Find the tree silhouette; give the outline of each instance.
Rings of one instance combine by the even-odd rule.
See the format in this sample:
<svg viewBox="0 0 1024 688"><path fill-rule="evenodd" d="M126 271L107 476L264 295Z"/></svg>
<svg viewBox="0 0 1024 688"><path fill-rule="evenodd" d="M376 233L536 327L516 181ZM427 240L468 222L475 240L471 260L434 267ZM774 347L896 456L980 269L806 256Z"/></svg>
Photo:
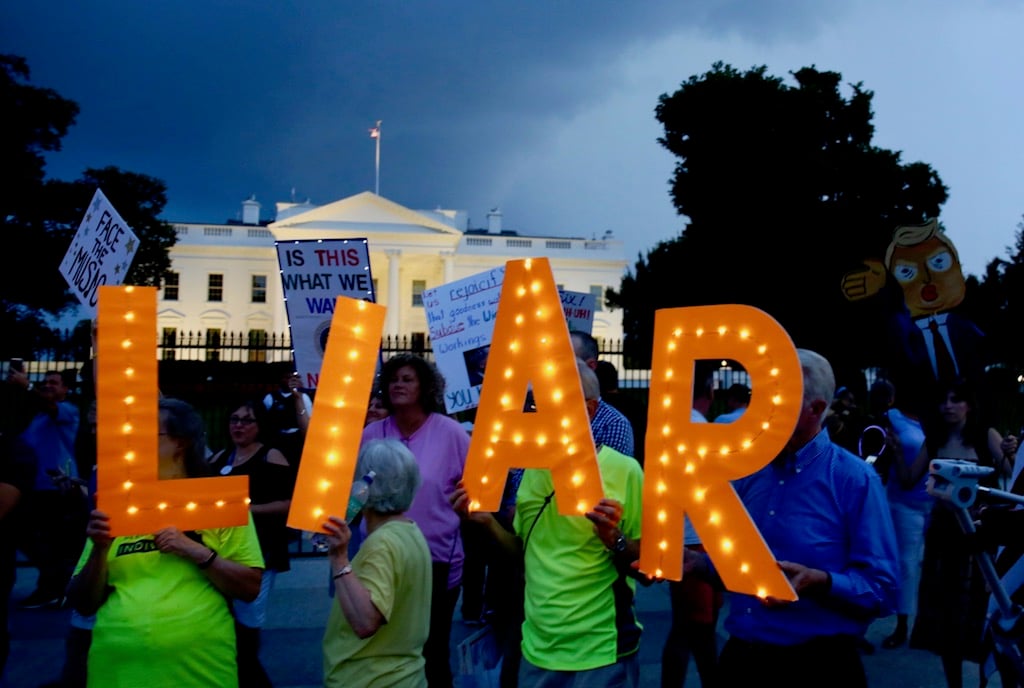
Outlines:
<svg viewBox="0 0 1024 688"><path fill-rule="evenodd" d="M0 131L0 150L4 159L3 182L0 186L0 227L7 247L8 269L0 271L0 329L6 334L0 342L0 360L15 356L31 356L33 351L53 346L58 340L50 322L78 303L58 269L97 186L101 189L141 241L125 284L157 285L171 264L167 252L176 239L172 226L158 219L166 203L166 185L156 178L111 167L88 169L75 181L46 180L45 154L59 152L62 140L79 112L78 105L53 91L28 84L30 73L24 58L0 54L0 106L5 114L5 125Z"/></svg>
<svg viewBox="0 0 1024 688"><path fill-rule="evenodd" d="M654 114L665 130L658 142L678 157L669 191L677 212L688 221L679 237L660 243L638 259L618 290L609 292L609 303L623 308L627 354L632 365L649 365L654 311L660 308L723 303L749 304L765 310L780 322L798 346L813 348L829 358L840 376L874 363L883 346L876 318L877 304L850 304L839 290L843 275L869 257L881 257L896 226L936 217L948 194L937 173L924 163L902 164L899 153L873 146L872 93L853 83L848 98L840 92L841 74L808 67L792 73L793 87L759 66L743 72L718 62L704 75L689 77L675 93L661 95Z"/></svg>

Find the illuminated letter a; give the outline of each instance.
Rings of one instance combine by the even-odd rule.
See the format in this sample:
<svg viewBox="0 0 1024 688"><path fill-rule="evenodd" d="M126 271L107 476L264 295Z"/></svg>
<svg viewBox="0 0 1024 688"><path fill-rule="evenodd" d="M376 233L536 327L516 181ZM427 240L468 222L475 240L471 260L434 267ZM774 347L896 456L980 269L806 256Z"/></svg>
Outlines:
<svg viewBox="0 0 1024 688"><path fill-rule="evenodd" d="M562 306L547 258L508 261L505 272L492 341L463 480L470 499L472 511L498 511L508 468L549 468L558 497L555 502L563 515L583 515L603 497L603 489L578 371ZM523 411L527 390L531 385L536 405L536 413Z"/></svg>

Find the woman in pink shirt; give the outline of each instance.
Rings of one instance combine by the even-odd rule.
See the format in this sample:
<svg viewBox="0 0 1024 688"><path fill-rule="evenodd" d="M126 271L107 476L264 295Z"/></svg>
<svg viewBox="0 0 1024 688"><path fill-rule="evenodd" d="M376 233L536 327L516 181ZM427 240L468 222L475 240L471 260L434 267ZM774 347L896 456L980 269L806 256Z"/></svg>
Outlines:
<svg viewBox="0 0 1024 688"><path fill-rule="evenodd" d="M445 415L443 397L445 381L434 365L415 354L399 354L387 360L381 368L380 383L384 391L383 402L391 415L364 427L363 442L375 439L397 439L407 446L416 458L424 481L406 515L420 527L431 551L433 580L431 602L430 634L424 647L427 679L430 688L452 688L449 642L453 615L459 594L464 556L460 533L460 519L449 503L449 498L462 476L469 444L469 436L459 423Z"/></svg>

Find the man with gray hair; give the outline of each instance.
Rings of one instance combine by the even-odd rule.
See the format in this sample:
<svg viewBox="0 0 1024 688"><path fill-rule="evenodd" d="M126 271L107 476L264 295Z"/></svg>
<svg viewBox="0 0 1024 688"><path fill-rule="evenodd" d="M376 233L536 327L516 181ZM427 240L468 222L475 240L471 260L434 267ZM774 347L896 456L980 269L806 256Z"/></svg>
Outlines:
<svg viewBox="0 0 1024 688"><path fill-rule="evenodd" d="M608 446L625 455L635 458L635 444L632 425L626 416L617 409L600 398L600 382L595 373L594 379L599 387L593 401L594 410L591 414L591 427L595 442ZM577 358L585 367L596 372L598 351L597 339L585 332L571 331L570 336L574 352Z"/></svg>
<svg viewBox="0 0 1024 688"><path fill-rule="evenodd" d="M453 507L464 517L482 524L512 557L521 557L525 571L525 601L518 686L601 686L611 688L635 688L640 684L638 651L641 631L635 608L635 582L631 565L639 556L643 472L637 461L603 444L597 454L605 497L586 516L588 520L560 514L549 469L525 469L518 492L512 533L502 527L490 512L468 512L468 498L461 482L451 497ZM599 383L595 372L581 360L576 360L588 413L593 418L599 403Z"/></svg>
<svg viewBox="0 0 1024 688"><path fill-rule="evenodd" d="M723 625L730 636L719 657L720 685L750 685L780 680L791 688L826 685L866 687L866 678L857 643L873 620L893 613L899 587L899 555L885 491L877 472L864 461L833 443L823 425L836 385L830 362L817 353L801 348L798 352L804 383L803 400L797 424L783 452L758 472L733 482L734 488L799 597L794 603L730 592L729 614ZM715 575L708 556L685 551L684 577L689 572Z"/></svg>

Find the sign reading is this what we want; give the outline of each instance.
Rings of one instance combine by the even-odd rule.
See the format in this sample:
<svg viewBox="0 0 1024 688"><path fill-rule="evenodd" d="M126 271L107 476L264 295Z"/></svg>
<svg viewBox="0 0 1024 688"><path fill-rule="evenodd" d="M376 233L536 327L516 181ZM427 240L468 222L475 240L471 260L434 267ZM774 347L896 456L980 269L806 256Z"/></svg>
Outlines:
<svg viewBox="0 0 1024 688"><path fill-rule="evenodd" d="M317 387L328 335L338 295L375 302L367 239L342 239L338 240L279 241L276 245L296 367L306 387Z"/></svg>

